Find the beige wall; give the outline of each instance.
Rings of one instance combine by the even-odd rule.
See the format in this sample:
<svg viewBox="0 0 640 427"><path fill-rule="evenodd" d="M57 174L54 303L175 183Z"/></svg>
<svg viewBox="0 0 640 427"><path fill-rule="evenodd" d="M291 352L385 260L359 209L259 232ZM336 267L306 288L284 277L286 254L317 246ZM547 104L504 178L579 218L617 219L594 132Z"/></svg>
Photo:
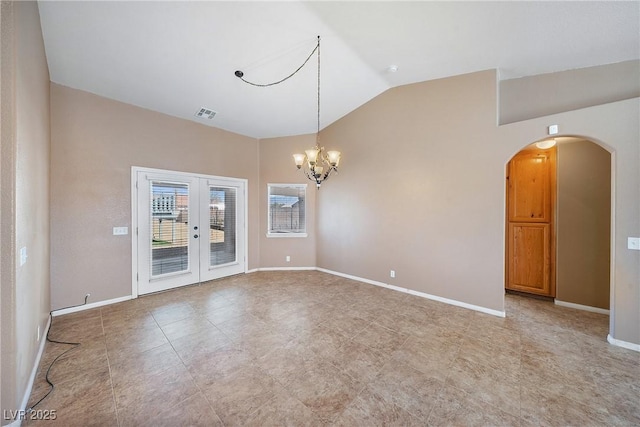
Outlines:
<svg viewBox="0 0 640 427"><path fill-rule="evenodd" d="M316 252L315 225L316 197L318 193L315 184L307 179L295 166L292 155L313 147L315 143L315 135L296 136L259 140L260 158L260 268L300 268L316 266ZM306 217L307 237L283 238L267 238L268 215L267 184L290 184L292 183L308 184L306 194ZM322 191L328 186L332 184L333 177L323 185ZM286 263L286 256L290 256L291 261Z"/></svg>
<svg viewBox="0 0 640 427"><path fill-rule="evenodd" d="M618 63L539 75L501 81L499 87L499 122L503 124L515 122L567 111L633 98L640 96L640 61L633 60Z"/></svg>
<svg viewBox="0 0 640 427"><path fill-rule="evenodd" d="M557 300L609 310L610 252L611 183L611 156L608 151L594 143L578 139L558 143L557 181Z"/></svg>
<svg viewBox="0 0 640 427"><path fill-rule="evenodd" d="M15 98L15 79L13 3L3 0L0 4L0 193L0 383L0 410L18 408L15 392L16 373L15 368L16 359L15 326L15 240L14 236L15 206L14 199L15 189L14 185L15 179ZM8 423L2 420L2 425Z"/></svg>
<svg viewBox="0 0 640 427"><path fill-rule="evenodd" d="M52 126L51 179L51 227L52 245L51 270L52 304L53 309L80 303L86 293L91 293L90 303L131 295L131 235L112 236L112 226L127 226L131 229L131 167L136 166L248 179L249 258L247 267L255 268L259 266L258 212L259 200L258 149L255 139L154 112L59 85L51 84Z"/></svg>
<svg viewBox="0 0 640 427"><path fill-rule="evenodd" d="M2 2L2 182L1 218L2 238L2 359L1 367L2 389L2 409L18 409L29 386L29 380L45 330L50 303L49 280L49 166L50 148L49 97L49 77L41 31L37 2ZM27 262L20 267L18 252L23 247L27 249ZM38 328L42 331L39 340L37 334Z"/></svg>
<svg viewBox="0 0 640 427"><path fill-rule="evenodd" d="M615 154L615 257L611 328L613 338L640 344L640 252L626 249L626 237L640 235L639 102L637 98L496 127L496 76L493 70L391 89L322 131L324 144L339 147L343 152L342 170L334 185L321 189L318 199L317 259L320 267L496 310L503 310L504 265L505 165L512 156L526 145L545 137L548 124L558 124L562 135L583 136L606 144ZM389 269L396 269L396 279L389 278Z"/></svg>
<svg viewBox="0 0 640 427"><path fill-rule="evenodd" d="M499 311L503 311L503 237L504 193L493 189L496 182L503 183L504 173L496 127L496 75L493 70L399 87L387 91L324 130L323 135L324 144L338 147L343 153L342 168L332 185L321 189L318 200L318 263L320 267L475 305ZM396 273L396 279L389 278L392 268Z"/></svg>

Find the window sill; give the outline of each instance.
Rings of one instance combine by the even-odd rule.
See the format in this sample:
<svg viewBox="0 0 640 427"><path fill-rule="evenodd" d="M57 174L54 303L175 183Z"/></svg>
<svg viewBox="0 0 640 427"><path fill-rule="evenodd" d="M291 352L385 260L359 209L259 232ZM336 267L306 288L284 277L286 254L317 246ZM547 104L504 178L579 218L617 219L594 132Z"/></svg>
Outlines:
<svg viewBox="0 0 640 427"><path fill-rule="evenodd" d="M267 233L266 236L268 238L305 238L308 236L307 233Z"/></svg>

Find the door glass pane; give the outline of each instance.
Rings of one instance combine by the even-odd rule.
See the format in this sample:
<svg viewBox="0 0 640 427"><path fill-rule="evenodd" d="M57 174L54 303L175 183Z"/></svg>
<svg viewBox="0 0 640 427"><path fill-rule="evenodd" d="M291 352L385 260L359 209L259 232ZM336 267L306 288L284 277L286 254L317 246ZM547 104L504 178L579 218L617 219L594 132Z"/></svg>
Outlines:
<svg viewBox="0 0 640 427"><path fill-rule="evenodd" d="M236 188L215 187L209 186L209 216L210 230L209 235L210 257L210 266L218 266L236 261Z"/></svg>
<svg viewBox="0 0 640 427"><path fill-rule="evenodd" d="M176 183L156 181L152 181L151 188L151 240L151 277L189 270L189 257L188 246L189 240L188 209L189 185L185 183Z"/></svg>

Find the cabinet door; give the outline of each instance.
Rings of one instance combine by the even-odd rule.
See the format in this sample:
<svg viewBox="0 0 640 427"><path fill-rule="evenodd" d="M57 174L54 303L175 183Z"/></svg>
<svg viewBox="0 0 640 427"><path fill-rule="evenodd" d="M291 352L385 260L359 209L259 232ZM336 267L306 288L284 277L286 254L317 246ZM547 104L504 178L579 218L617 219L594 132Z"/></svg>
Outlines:
<svg viewBox="0 0 640 427"><path fill-rule="evenodd" d="M522 152L516 155L509 164L508 185L508 197L509 203L508 210L509 216L508 221L515 222L551 222L552 211L551 206L551 173L553 169L553 160L550 153L536 151L538 152Z"/></svg>
<svg viewBox="0 0 640 427"><path fill-rule="evenodd" d="M509 244L509 267L508 288L510 289L543 295L551 295L550 270L550 225L539 223L510 223L508 232Z"/></svg>

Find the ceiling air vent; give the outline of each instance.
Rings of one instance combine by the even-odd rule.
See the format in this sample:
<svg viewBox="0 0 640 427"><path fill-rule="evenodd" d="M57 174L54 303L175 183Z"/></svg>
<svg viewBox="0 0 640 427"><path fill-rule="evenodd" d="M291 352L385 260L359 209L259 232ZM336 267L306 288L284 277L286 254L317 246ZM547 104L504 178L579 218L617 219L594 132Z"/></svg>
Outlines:
<svg viewBox="0 0 640 427"><path fill-rule="evenodd" d="M195 114L196 117L211 119L213 119L217 113L214 111L210 109L203 107L202 106Z"/></svg>

